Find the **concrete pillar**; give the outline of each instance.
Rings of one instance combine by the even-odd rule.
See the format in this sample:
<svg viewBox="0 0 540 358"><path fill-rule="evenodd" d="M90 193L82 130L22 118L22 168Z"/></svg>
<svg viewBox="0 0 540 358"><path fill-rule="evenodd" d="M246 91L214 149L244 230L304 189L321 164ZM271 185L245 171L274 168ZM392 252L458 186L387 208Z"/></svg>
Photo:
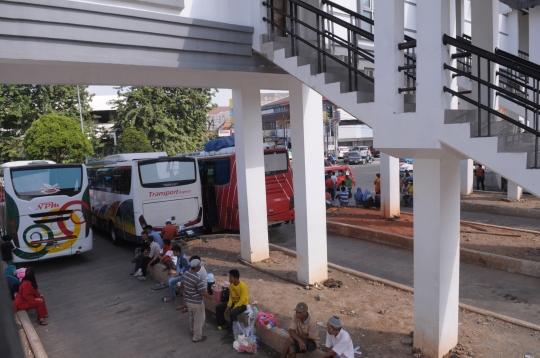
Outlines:
<svg viewBox="0 0 540 358"><path fill-rule="evenodd" d="M515 183L515 182L508 180L507 197L508 199L515 200L521 200L522 194L522 188Z"/></svg>
<svg viewBox="0 0 540 358"><path fill-rule="evenodd" d="M473 172L474 172L473 160L468 159L460 161L460 195L465 196L469 195L473 192L474 178Z"/></svg>
<svg viewBox="0 0 540 358"><path fill-rule="evenodd" d="M495 48L499 46L499 0L475 0L471 2L471 30L472 44L487 51L493 52ZM487 86L482 86L481 95L481 103L495 109L498 109L498 96L495 95L493 90L488 90ZM480 73L483 80L488 80L487 60L482 60L480 65L481 69ZM495 84L494 79L497 79L496 72L499 66L491 62L490 71L490 81ZM478 62L477 57L473 55L472 60L472 74L478 74ZM472 99L478 99L476 82L473 82ZM491 91L490 96L491 96L490 103L488 104L488 91ZM492 120L498 120L497 116L491 116ZM487 130L482 135L487 135ZM487 116L482 120L487 120Z"/></svg>
<svg viewBox="0 0 540 358"><path fill-rule="evenodd" d="M459 268L460 209L459 182L460 160L419 159L415 157L414 229L414 347L420 348L425 356L432 358L441 358L458 343Z"/></svg>
<svg viewBox="0 0 540 358"><path fill-rule="evenodd" d="M533 35L540 33L540 7L537 6L533 8L529 8L528 25L529 23L529 61L537 63L540 63L540 41L538 41L537 35Z"/></svg>
<svg viewBox="0 0 540 358"><path fill-rule="evenodd" d="M404 109L404 94L399 94L396 88L404 87L404 74L398 71L398 66L404 66L404 53L397 48L397 45L404 42L404 5L402 0L389 0L387 1L377 2L377 21L385 25L377 28L377 36L375 36L375 46L377 53L377 60L375 63L375 70L377 73L377 81L375 81L375 102L383 102L388 105L383 109L388 113L380 113L381 118L390 118L393 113L402 113Z"/></svg>
<svg viewBox="0 0 540 358"><path fill-rule="evenodd" d="M293 178L295 201L295 216L298 280L312 284L327 279L327 249L326 216L324 182L323 144L322 109L321 111L322 96L299 81L295 81L290 88L290 103L292 142L294 146L294 174Z"/></svg>
<svg viewBox="0 0 540 358"><path fill-rule="evenodd" d="M392 218L400 215L400 195L399 178L400 174L399 169L399 162L398 158L392 157L381 152L380 159L381 189L381 211L384 218Z"/></svg>
<svg viewBox="0 0 540 358"><path fill-rule="evenodd" d="M236 161L236 165L241 244L241 255L243 259L252 262L260 261L269 257L269 248L267 227L266 196L264 160L263 145L261 137L262 119L260 99L260 88L254 83L243 83L241 88L232 89L232 97L234 105Z"/></svg>

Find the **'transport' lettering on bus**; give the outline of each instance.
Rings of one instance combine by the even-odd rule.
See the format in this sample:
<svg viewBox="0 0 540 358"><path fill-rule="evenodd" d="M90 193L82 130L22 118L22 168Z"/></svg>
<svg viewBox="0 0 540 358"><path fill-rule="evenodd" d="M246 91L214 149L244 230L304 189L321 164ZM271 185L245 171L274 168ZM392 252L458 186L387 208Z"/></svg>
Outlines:
<svg viewBox="0 0 540 358"><path fill-rule="evenodd" d="M191 190L184 190L186 191L179 190L175 190L173 191L155 192L149 192L149 196L152 197L161 197L173 195L178 195L187 194L191 192Z"/></svg>

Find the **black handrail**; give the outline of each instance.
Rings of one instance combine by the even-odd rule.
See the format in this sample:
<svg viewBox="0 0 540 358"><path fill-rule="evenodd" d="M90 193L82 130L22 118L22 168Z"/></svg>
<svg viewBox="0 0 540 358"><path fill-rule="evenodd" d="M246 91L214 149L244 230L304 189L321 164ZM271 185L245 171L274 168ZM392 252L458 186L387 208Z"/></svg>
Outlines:
<svg viewBox="0 0 540 358"><path fill-rule="evenodd" d="M356 17L365 22L371 25L374 25L374 20L355 12L340 5L334 2L327 0L322 0L322 4L327 4L344 12L351 16L352 16Z"/></svg>
<svg viewBox="0 0 540 358"><path fill-rule="evenodd" d="M263 16L263 21L267 22L291 36L292 50L294 55L298 55L298 48L294 41L300 41L318 52L319 56L318 61L319 73L325 72L326 56L348 69L350 78L349 87L352 92L352 80L351 71L360 76L373 83L374 79L358 69L356 58L353 66L341 60L337 57L329 53L325 50L324 41L325 38L332 39L326 32L323 24L323 30L321 31L300 20L296 17L281 10L273 6L272 2L263 1L262 4L268 8L271 12L276 11L291 21L291 29L284 28L275 22ZM297 12L297 6L295 11L294 5L302 7L309 11L313 11L317 16L317 24L320 24L320 19L327 20L334 22L350 30L356 35L363 36L367 32L351 25L338 18L316 8L310 5L297 0L287 0L291 6L291 13ZM317 47L297 34L298 30L297 28L299 24L309 29L317 34ZM349 52L349 62L351 62L352 54L360 56L370 61L370 58L362 54L357 48L354 42L352 46L350 39L344 42L350 45L346 47ZM321 35L323 40L323 45L321 50L320 37ZM355 91L358 85L355 75ZM321 55L323 56L322 60L323 64L321 66Z"/></svg>
<svg viewBox="0 0 540 358"><path fill-rule="evenodd" d="M537 64L519 57L502 50L498 48L495 48L495 53L506 58L519 64L540 72L540 66Z"/></svg>
<svg viewBox="0 0 540 358"><path fill-rule="evenodd" d="M490 52L474 46L469 42L453 38L445 34L443 37L443 45L451 45L481 57L489 60L489 61L497 63L506 67L511 67L517 71L529 76L537 78L540 78L540 71L537 71L514 62L504 57Z"/></svg>

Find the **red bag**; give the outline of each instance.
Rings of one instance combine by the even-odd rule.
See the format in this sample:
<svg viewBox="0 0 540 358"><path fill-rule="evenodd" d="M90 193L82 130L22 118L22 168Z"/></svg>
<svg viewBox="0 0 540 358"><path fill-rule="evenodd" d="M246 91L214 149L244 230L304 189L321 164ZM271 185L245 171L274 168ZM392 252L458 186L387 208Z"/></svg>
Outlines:
<svg viewBox="0 0 540 358"><path fill-rule="evenodd" d="M277 322L273 315L269 312L259 312L257 316L257 323L259 326L263 326L267 328L268 329L270 329L277 326Z"/></svg>

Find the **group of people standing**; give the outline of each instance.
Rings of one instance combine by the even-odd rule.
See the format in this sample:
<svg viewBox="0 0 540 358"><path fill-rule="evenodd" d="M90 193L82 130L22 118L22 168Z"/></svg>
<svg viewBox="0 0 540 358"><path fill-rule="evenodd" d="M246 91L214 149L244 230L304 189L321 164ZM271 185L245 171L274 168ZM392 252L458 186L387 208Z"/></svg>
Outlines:
<svg viewBox="0 0 540 358"><path fill-rule="evenodd" d="M335 172L332 171L327 173L325 180L326 194L326 199L327 205L335 205L336 200L340 205L344 206L349 204L349 200L352 196L352 192L353 180L347 172L345 175L345 180L338 184L338 179Z"/></svg>

